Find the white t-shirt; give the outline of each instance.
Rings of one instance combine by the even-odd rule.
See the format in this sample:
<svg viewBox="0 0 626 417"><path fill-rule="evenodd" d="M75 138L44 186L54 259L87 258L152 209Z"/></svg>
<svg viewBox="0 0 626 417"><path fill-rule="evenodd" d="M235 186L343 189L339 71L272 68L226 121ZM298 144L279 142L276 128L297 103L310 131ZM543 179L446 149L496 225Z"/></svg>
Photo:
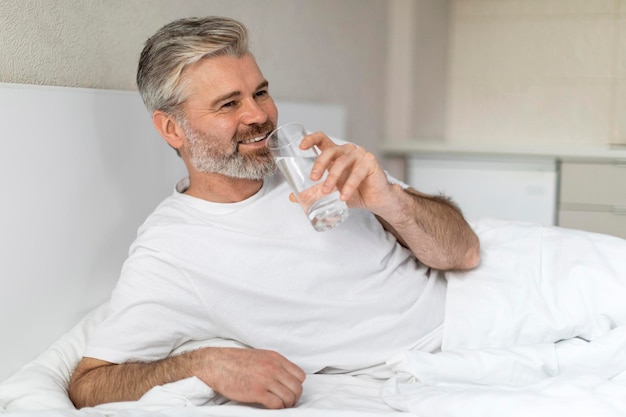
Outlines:
<svg viewBox="0 0 626 417"><path fill-rule="evenodd" d="M146 361L161 359L186 342L219 338L236 341L251 347L278 351L310 374L328 367L344 370L355 370L383 363L397 352L412 349L433 350L439 347L436 335L443 322L446 284L442 277L421 264L366 210L352 209L346 222L327 232L315 232L300 206L288 200L289 190L279 173L266 179L259 192L245 201L227 204L213 203L176 192L161 203L140 228L111 299L109 317L94 331L84 355L116 363L139 360Z"/></svg>

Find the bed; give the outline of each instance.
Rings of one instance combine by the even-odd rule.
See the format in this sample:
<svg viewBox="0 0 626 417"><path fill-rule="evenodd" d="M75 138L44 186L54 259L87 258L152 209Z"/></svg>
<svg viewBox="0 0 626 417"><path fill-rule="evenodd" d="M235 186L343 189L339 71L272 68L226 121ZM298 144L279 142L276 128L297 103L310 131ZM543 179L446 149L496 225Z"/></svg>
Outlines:
<svg viewBox="0 0 626 417"><path fill-rule="evenodd" d="M624 416L626 411L626 241L616 237L529 223L484 218L471 221L482 242L482 265L472 271L447 273L448 293L443 349L440 353L399 352L387 361L395 376L385 380L349 375L308 375L297 408L273 411L226 401L195 377L152 389L138 401L75 410L65 389L91 330L104 317L107 300L137 226L160 199L171 192L172 183L184 172L179 161L154 133L137 93L114 91L0 84L0 113L5 140L0 177L9 202L2 207L2 280L0 328L4 339L0 367L0 414L15 415L86 417L119 416L340 416ZM325 106L317 109L341 136L345 115L341 109ZM286 113L299 106L285 105Z"/></svg>

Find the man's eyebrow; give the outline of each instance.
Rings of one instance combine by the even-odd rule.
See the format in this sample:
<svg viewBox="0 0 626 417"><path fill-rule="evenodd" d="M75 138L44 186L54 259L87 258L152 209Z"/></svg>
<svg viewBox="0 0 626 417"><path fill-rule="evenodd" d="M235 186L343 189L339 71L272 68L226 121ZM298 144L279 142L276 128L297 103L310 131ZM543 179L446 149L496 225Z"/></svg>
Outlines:
<svg viewBox="0 0 626 417"><path fill-rule="evenodd" d="M216 106L220 103L237 97L241 95L241 91L235 91L228 93L215 99L211 104L212 107Z"/></svg>
<svg viewBox="0 0 626 417"><path fill-rule="evenodd" d="M226 94L217 98L212 102L212 106L216 106L217 105L221 102L227 101L240 96L241 92L237 90ZM263 80L256 88L255 91L266 88L269 86L269 82L267 80Z"/></svg>

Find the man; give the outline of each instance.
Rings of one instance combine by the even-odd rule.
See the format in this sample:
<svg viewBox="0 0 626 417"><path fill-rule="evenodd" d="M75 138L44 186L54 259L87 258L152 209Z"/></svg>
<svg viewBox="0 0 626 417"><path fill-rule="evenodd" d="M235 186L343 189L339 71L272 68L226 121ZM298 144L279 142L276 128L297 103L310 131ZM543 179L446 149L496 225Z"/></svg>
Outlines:
<svg viewBox="0 0 626 417"><path fill-rule="evenodd" d="M322 151L310 175L317 180L327 169L326 193L337 187L352 211L347 221L331 231L316 233L299 207L288 199L289 192L265 146L266 136L276 127L277 111L263 76L247 46L245 27L233 19L213 17L182 19L165 26L147 41L139 62L137 83L156 129L185 162L189 175L141 226L113 294L107 319L91 336L85 355L75 370L68 392L77 407L138 398L153 387L195 375L227 399L274 408L292 407L298 402L307 372L345 372L378 366L395 352L408 349L437 350L440 344L446 281L431 269L473 269L479 262L479 241L454 205L442 198L427 196L402 186L387 176L372 154L353 144L338 146L322 133L307 135L302 147L317 146ZM179 354L171 353L190 341L225 341ZM224 347L231 340L244 347Z"/></svg>

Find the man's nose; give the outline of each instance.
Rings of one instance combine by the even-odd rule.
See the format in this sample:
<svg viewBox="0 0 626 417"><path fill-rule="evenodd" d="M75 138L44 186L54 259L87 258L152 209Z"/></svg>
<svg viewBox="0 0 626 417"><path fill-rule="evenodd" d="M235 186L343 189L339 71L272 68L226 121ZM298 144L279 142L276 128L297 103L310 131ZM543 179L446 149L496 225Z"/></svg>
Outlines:
<svg viewBox="0 0 626 417"><path fill-rule="evenodd" d="M268 113L254 100L249 100L244 106L241 121L242 119L242 123L249 125L254 124L260 124L265 122L268 118Z"/></svg>

